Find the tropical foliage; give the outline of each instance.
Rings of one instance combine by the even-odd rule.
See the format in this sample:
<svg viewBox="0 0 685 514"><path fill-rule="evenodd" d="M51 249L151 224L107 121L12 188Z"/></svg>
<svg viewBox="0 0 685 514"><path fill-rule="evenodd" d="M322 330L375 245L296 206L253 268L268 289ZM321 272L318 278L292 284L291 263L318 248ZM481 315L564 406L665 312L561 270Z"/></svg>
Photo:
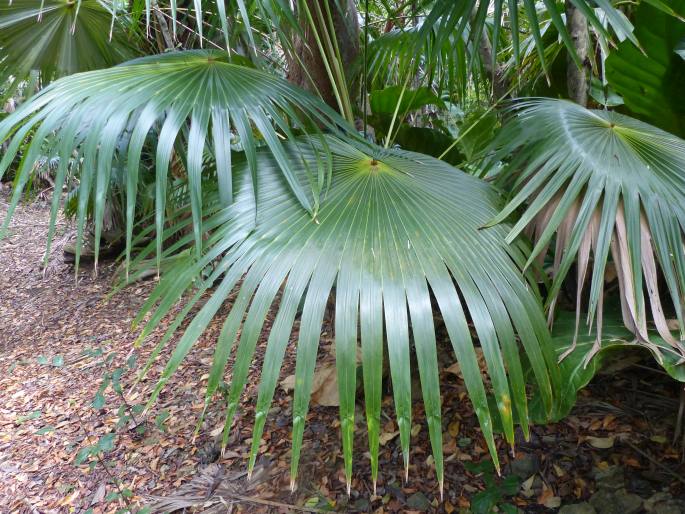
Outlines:
<svg viewBox="0 0 685 514"><path fill-rule="evenodd" d="M506 239L511 242L527 227L530 231L535 245L528 262L545 253L555 235L554 263L552 269L553 283L548 293L548 305L553 306L571 266L575 261L577 272L576 311L577 324L580 319L584 286L589 266L592 261L591 282L587 311L589 326L597 316L597 352L601 341L602 314L607 258L610 250L618 281L624 324L641 341L649 343L645 293L651 307L651 319L661 337L669 343L680 359L685 358L685 348L680 341L683 333L682 302L685 280L685 262L682 250L685 213L681 208L685 200L685 141L644 123L610 111L586 109L573 103L547 100L532 100L517 104L514 117L497 136L498 156L516 155L499 174L502 181L512 183L513 197L491 223L502 221L524 203L527 207ZM673 337L659 293L659 277L665 281L681 336Z"/></svg>
<svg viewBox="0 0 685 514"><path fill-rule="evenodd" d="M161 278L136 319L145 339L181 300L182 307L141 372L141 378L187 320L149 404L231 297L209 374L205 408L209 408L225 376L228 383L225 446L269 311L275 311L261 368L250 467L254 464L287 347L295 334L296 358L291 477L296 478L322 326L331 303L345 473L350 484L359 353L372 477L377 480L383 380L391 382L405 469L409 464L412 374L419 376L438 483L443 484L441 396L437 355L450 351L456 359L495 466L499 466L495 428L513 446L515 423L528 438L530 420L557 419L569 411L577 393L611 352L627 346L646 347L674 378L682 380L685 286L685 145L677 84L685 76L683 4L680 0L644 0L637 8L614 5L610 0L535 3L531 0L389 2L341 0L261 0L111 3L97 0L17 0L0 6L0 96L20 105L0 118L0 176L12 178L14 187L5 229L23 193L49 161L54 178L50 240L64 192L66 213L76 217L75 261L77 270L85 241L93 247L96 271L106 218L119 219L124 267L121 286L154 272ZM435 317L445 324L450 346L436 336ZM621 316L605 315L605 304L620 304Z"/></svg>

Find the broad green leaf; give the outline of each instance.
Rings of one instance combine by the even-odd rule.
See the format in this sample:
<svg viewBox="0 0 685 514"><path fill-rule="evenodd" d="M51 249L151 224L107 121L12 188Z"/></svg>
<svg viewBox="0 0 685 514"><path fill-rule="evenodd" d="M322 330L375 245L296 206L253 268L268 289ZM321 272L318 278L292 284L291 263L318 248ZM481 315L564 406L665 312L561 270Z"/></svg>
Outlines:
<svg viewBox="0 0 685 514"><path fill-rule="evenodd" d="M642 3L635 13L635 33L642 45L644 53L628 42L620 43L616 50L612 50L606 60L606 78L610 86L623 97L626 106L639 117L663 129L683 137L685 133L685 106L682 101L682 92L685 88L685 62L678 53L678 46L685 36L685 21L666 13L647 3ZM680 15L685 15L685 0L673 0L667 3Z"/></svg>
<svg viewBox="0 0 685 514"><path fill-rule="evenodd" d="M513 433L512 405L526 412L526 388L520 371L519 352L525 351L546 407L551 413L558 381L553 352L546 345L549 336L534 285L523 278L520 267L526 261L520 247L505 244L506 227L481 228L499 209L497 193L491 186L429 156L329 138L327 144L332 156L332 183L314 219L305 211L280 171L278 159L265 148L255 151L257 178L256 204L248 156L236 155L232 178L235 201L224 207L217 191L203 200L203 227L211 227L200 259L189 268L183 260L169 272L175 278L161 281L152 297L164 302L173 285L173 299L160 307L144 330L148 334L206 267L215 262L215 275L207 283L218 281L201 310L194 316L171 355L154 395L161 390L230 295L235 294L216 347L206 402L216 393L232 351L231 380L227 396L226 441L253 363L269 310L276 309L262 366L250 466L254 464L285 353L290 342L299 304L303 305L297 342L293 415L293 481L296 476L325 306L335 291L335 349L345 470L349 481L352 468L358 346L361 360L373 479L379 474L377 441L380 427L383 347L386 343L405 467L408 461L411 408L410 336L414 342L428 426L438 481L443 479L441 403L432 294L445 321L493 459L496 451L490 411L468 324L472 323L486 346L488 373L493 379L497 413L505 422L509 441ZM296 177L304 177L320 156L310 140L282 145L287 157L305 156ZM185 309L173 323L173 331L187 314Z"/></svg>
<svg viewBox="0 0 685 514"><path fill-rule="evenodd" d="M377 140L385 136L393 126L393 137L396 128L409 113L428 105L444 106L442 100L434 94L430 88L424 87L413 89L409 89L402 86L393 86L385 89L372 91L368 98L371 111L368 122L375 127Z"/></svg>
<svg viewBox="0 0 685 514"><path fill-rule="evenodd" d="M610 254L617 274L625 326L649 347L648 321L654 323L660 338L668 343L669 350L685 357L685 328L682 315L685 287L685 258L682 251L685 230L685 141L648 124L611 111L586 109L570 102L547 99L531 99L514 104L510 117L494 144L495 152L489 164L499 166L504 159L508 163L497 175L500 186L509 191L509 203L488 225L506 220L519 206L525 208L506 240L513 242L525 228L532 234L535 244L528 265L536 258L542 258L554 244L554 259L551 270L554 280L548 296L548 308L553 309L564 280L575 262L577 275L576 326L580 323L584 287L589 276L590 286L587 306L589 327L597 323L597 339L601 340L606 265ZM681 334L674 335L664 307L666 299L674 306L675 325Z"/></svg>
<svg viewBox="0 0 685 514"><path fill-rule="evenodd" d="M417 152L435 157L439 157L446 150L451 149L442 159L446 162L456 165L461 163L466 160L457 147L450 148L454 142L454 139L440 130L426 127L414 127L404 123L398 130L395 142L401 147L406 150Z"/></svg>
<svg viewBox="0 0 685 514"><path fill-rule="evenodd" d="M415 89L403 89L402 86L393 86L380 90L376 90L371 92L369 100L372 113L392 116L396 109L401 117L412 111L416 110L429 105L433 105L444 108L444 103L429 87L423 87Z"/></svg>
<svg viewBox="0 0 685 514"><path fill-rule="evenodd" d="M575 404L578 392L589 384L605 365L634 353L644 356L646 348L658 360L662 360L661 366L672 378L685 383L685 364L679 361L678 355L668 350L670 346L653 331L649 339L655 347L646 347L638 343L633 334L624 327L621 319L620 308L613 308L605 318L600 341L597 342L597 329L589 329L586 325L582 326L579 334L575 337L575 313L565 311L560 312L555 322L552 337L555 352L559 357L566 355L560 363L560 368L563 384L557 410L554 414L554 420L559 420L567 416ZM532 419L537 422L544 422L545 418L539 411L539 403L534 397L530 412Z"/></svg>
<svg viewBox="0 0 685 514"><path fill-rule="evenodd" d="M96 447L92 446L88 446L79 450L75 458L74 463L75 466L78 466L84 463L97 451Z"/></svg>
<svg viewBox="0 0 685 514"><path fill-rule="evenodd" d="M105 453L110 451L114 449L114 442L116 435L115 433L110 433L101 437L98 441L97 447L98 451Z"/></svg>

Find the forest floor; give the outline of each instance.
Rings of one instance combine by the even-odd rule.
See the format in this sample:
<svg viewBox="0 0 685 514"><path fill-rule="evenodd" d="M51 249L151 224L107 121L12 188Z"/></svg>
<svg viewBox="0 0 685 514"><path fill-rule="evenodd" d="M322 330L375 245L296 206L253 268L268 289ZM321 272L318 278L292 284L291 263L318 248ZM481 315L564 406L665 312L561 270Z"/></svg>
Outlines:
<svg viewBox="0 0 685 514"><path fill-rule="evenodd" d="M132 321L155 282L139 282L110 297L115 263L101 265L95 277L91 265L84 265L76 278L72 266L63 262L62 248L74 231L62 220L47 270L41 267L48 222L48 206L38 200L18 208L7 237L0 242L0 512L144 512L191 508L196 512L288 512L337 510L343 512L505 512L553 512L599 514L653 512L659 514L685 512L685 476L680 447L671 444L678 404L679 386L647 362L614 363L613 373L598 376L582 394L572 414L559 423L533 427L531 441L518 443L513 458L501 444L502 477L494 473L461 379L444 351L442 378L446 468L444 501L440 501L421 404L415 401L409 480L405 482L390 392L386 392L379 483L374 497L371 484L362 411L359 406L354 474L351 496L346 495L336 407L315 405L310 410L296 492L289 492L289 466L291 393L279 387L261 444L257 471L250 482L244 475L250 444L259 365L255 362L226 455L220 457L216 440L223 427L223 405L219 397L213 402L196 438L192 437L204 402L204 391L219 323L215 323L196 345L148 413L140 412L168 356L168 346L154 363L148 377L132 388L136 372L162 336L169 319L137 348ZM294 372L293 343L282 371L282 379ZM323 331L321 356L330 352L331 330ZM0 192L0 219L4 219L8 197Z"/></svg>

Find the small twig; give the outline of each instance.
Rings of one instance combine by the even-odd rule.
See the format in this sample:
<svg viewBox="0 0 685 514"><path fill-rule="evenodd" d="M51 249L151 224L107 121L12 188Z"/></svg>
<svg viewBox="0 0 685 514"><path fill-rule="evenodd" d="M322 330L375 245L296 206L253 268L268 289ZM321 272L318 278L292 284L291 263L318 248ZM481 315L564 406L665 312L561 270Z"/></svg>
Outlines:
<svg viewBox="0 0 685 514"><path fill-rule="evenodd" d="M136 427L140 426L140 424L136 418L133 409L127 401L124 395L122 390L122 392L117 392L117 393L120 397L131 417Z"/></svg>
<svg viewBox="0 0 685 514"><path fill-rule="evenodd" d="M667 466L654 458L650 455L637 447L631 443L627 441L623 440L622 442L647 459L653 464L663 470L668 474L684 484L685 484L685 477L681 476L672 470Z"/></svg>

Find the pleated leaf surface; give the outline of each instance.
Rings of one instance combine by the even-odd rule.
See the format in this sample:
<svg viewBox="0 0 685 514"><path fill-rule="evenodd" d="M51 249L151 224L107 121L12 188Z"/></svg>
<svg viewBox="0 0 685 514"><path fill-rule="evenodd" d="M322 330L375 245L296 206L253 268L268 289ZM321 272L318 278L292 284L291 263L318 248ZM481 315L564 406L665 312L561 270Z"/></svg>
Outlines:
<svg viewBox="0 0 685 514"><path fill-rule="evenodd" d="M109 67L136 56L119 21L107 3L96 0L39 0L3 0L0 4L0 86L11 76L15 86L27 78L31 71L41 72L43 84L57 77L83 71Z"/></svg>
<svg viewBox="0 0 685 514"><path fill-rule="evenodd" d="M330 162L322 151L306 169L306 173L296 177L293 159L299 160L298 170L303 169L301 159L292 154L286 155L282 141L292 137L293 130L306 130L323 141L321 128L336 132L345 124L334 111L317 99L276 76L250 67L228 62L226 52L217 51L184 51L140 58L111 68L72 75L56 81L0 123L0 141L10 140L8 149L0 162L0 178L9 166L29 133L33 138L23 158L6 225L25 185L30 179L35 161L42 155L58 155L64 167L75 151L82 159L77 216L78 233L76 263L78 268L81 243L89 201L94 203L96 264L109 181L114 161L125 164L127 262L130 254L139 169L144 149L155 156L156 182L156 227L158 256L161 252L170 162L176 158L183 162L192 204L193 229L197 253L201 253L202 213L202 180L207 153L213 152L220 196L224 206L232 202L232 144L236 140L245 153L256 183L256 147L263 145L269 148L299 203L311 214L316 212L321 195L330 179ZM58 169L57 191L61 189L66 169ZM54 196L53 225L59 194Z"/></svg>
<svg viewBox="0 0 685 514"><path fill-rule="evenodd" d="M605 275L610 254L618 279L624 323L644 344L650 344L648 330L653 324L661 337L669 343L671 350L683 356L683 302L685 290L685 255L683 248L685 221L685 141L651 125L611 111L591 110L567 101L532 98L514 105L512 117L498 137L493 164L505 159L508 163L499 175L500 185L512 192L509 202L492 223L507 219L517 208L525 209L506 238L512 242L526 228L536 243L530 259L542 258L552 243L555 247L552 271L555 280L548 298L551 312L563 282L575 262L577 276L576 327L580 321L584 283L589 276L588 325L597 324L595 352L600 348ZM674 319L681 335L672 335L670 317Z"/></svg>
<svg viewBox="0 0 685 514"><path fill-rule="evenodd" d="M174 372L231 293L238 288L218 338L207 390L207 404L217 390L233 353L227 401L226 442L269 310L275 308L262 365L250 467L254 462L287 347L296 344L296 362L293 419L292 478L296 477L326 304L334 298L334 333L342 443L347 479L351 480L357 388L357 354L360 349L366 423L373 480L377 479L384 358L388 360L404 466L408 466L412 419L411 376L418 372L438 482L443 483L442 427L438 353L448 347L437 341L433 315L440 312L491 455L497 463L492 417L499 416L507 442L514 444L513 410L522 415L524 433L528 434L526 389L522 372L522 358L531 364L544 407L551 413L558 385L558 371L538 297L521 272L526 256L521 247L504 243L508 227L480 228L498 212L498 196L491 186L429 156L331 139L332 183L315 219L304 210L280 174L277 161L267 151L257 151L259 207L255 205L247 162L236 160L234 205L223 207L216 201L207 212L205 227L210 227L202 258L189 266L186 261L165 275L138 317L151 316L140 337L147 336L186 290L194 293L152 356L151 362L204 292L211 293L176 345L151 402ZM309 143L298 149L288 148L312 163L318 159ZM476 347L481 346L488 369L485 380L478 365ZM196 290L192 286L203 271L211 274ZM299 319L297 339L291 341L294 320ZM487 407L490 394L495 397L496 413Z"/></svg>

